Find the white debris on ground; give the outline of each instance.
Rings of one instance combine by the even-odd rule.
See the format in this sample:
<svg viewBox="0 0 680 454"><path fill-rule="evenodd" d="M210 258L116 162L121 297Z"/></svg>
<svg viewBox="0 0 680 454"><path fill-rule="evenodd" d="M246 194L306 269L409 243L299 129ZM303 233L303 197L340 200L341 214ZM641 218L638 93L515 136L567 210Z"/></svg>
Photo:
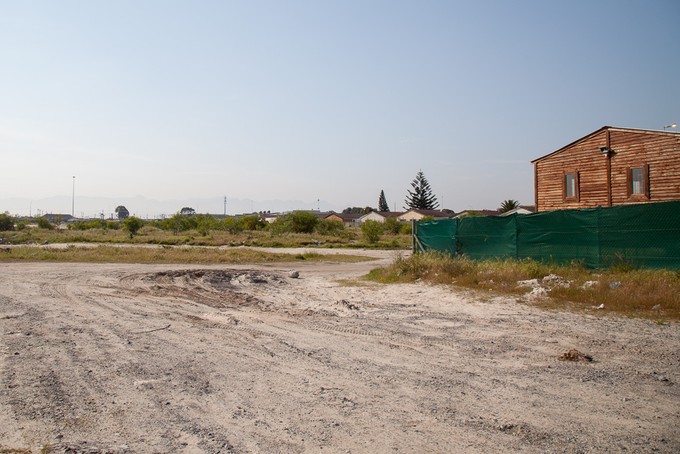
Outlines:
<svg viewBox="0 0 680 454"><path fill-rule="evenodd" d="M560 287L567 288L571 285L571 281L565 279L560 276L553 274L544 277L541 281L542 285L552 287Z"/></svg>
<svg viewBox="0 0 680 454"><path fill-rule="evenodd" d="M538 279L531 279L527 280L517 281L517 287L527 287L536 288L541 286L541 284Z"/></svg>
<svg viewBox="0 0 680 454"><path fill-rule="evenodd" d="M550 274L540 279L532 279L517 281L517 288L527 287L532 289L530 292L525 295L529 299L539 299L548 297L550 291L554 288L569 288L573 282L555 274ZM596 281L588 281L580 288L591 288L599 283Z"/></svg>
<svg viewBox="0 0 680 454"><path fill-rule="evenodd" d="M542 287L535 287L527 294L527 298L530 299L540 299L548 297L548 291L546 288Z"/></svg>

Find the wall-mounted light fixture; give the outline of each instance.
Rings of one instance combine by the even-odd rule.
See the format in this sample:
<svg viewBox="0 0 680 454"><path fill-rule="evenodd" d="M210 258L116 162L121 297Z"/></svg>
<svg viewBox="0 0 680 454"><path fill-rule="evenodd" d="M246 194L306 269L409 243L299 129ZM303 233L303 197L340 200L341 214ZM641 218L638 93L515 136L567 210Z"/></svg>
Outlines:
<svg viewBox="0 0 680 454"><path fill-rule="evenodd" d="M663 130L672 129L676 128L676 123L672 123L672 124L664 126Z"/></svg>
<svg viewBox="0 0 680 454"><path fill-rule="evenodd" d="M604 154L609 152L611 151L610 148L605 146L606 147L600 147L600 151Z"/></svg>

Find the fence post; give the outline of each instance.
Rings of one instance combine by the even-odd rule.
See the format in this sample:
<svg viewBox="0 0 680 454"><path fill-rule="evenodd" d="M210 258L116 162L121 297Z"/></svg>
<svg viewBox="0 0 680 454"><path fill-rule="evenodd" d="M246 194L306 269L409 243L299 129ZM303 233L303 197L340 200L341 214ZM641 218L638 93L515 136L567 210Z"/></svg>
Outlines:
<svg viewBox="0 0 680 454"><path fill-rule="evenodd" d="M417 225L415 219L411 219L412 229L412 253L414 254L417 252L416 247Z"/></svg>

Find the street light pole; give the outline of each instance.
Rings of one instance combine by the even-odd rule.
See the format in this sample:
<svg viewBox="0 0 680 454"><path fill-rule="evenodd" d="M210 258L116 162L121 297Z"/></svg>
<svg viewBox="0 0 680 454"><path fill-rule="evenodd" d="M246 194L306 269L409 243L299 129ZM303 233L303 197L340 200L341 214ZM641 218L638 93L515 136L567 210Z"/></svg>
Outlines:
<svg viewBox="0 0 680 454"><path fill-rule="evenodd" d="M74 217L74 210L75 192L75 176L73 176L72 190L72 217Z"/></svg>

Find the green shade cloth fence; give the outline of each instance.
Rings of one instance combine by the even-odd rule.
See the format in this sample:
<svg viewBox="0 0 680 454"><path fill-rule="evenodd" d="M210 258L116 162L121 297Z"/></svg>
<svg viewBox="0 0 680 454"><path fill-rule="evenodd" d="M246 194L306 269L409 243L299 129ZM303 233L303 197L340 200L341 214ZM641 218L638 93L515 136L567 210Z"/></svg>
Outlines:
<svg viewBox="0 0 680 454"><path fill-rule="evenodd" d="M509 258L531 258L542 262L567 263L577 261L591 268L602 268L617 263L625 263L643 267L680 269L680 201L575 210L562 210L504 217L470 217L459 219L449 219L414 223L413 234L414 253L432 250L445 252L454 255L464 255L474 259Z"/></svg>

